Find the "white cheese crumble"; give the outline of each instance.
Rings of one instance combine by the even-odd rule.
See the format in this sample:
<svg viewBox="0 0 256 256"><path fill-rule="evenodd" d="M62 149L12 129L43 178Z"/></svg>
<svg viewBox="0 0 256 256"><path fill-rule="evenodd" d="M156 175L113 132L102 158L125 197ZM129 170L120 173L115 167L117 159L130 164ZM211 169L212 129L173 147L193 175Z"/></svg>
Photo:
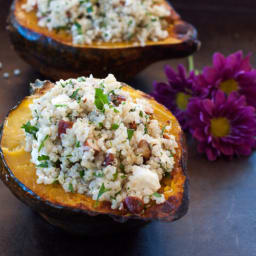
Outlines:
<svg viewBox="0 0 256 256"><path fill-rule="evenodd" d="M34 100L30 107L32 114L32 119L23 126L26 136L26 150L31 152L31 161L36 165L37 183L48 184L59 183L66 192L78 193L87 195L98 201L110 201L113 209L122 209L124 200L128 197L135 197L141 200L146 204L151 200L159 204L165 201L164 195L158 192L162 178L173 170L175 149L177 144L173 135L164 136L158 122L152 117L153 110L148 101L141 99L133 100L129 94L121 89L122 84L117 81L112 74L104 79L96 79L92 77L81 77L77 79L61 80L57 82L42 96Z"/></svg>

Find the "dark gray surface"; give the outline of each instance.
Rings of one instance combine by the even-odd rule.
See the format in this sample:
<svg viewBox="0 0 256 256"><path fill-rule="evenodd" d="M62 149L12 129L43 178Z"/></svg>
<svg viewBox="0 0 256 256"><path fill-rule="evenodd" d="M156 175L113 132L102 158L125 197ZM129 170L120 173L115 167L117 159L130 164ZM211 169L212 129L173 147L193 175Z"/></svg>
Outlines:
<svg viewBox="0 0 256 256"><path fill-rule="evenodd" d="M189 140L189 156L188 167L191 184L190 188L191 200L189 212L185 217L174 223L152 223L135 233L112 237L93 239L77 237L73 237L58 230L47 224L36 214L16 199L2 183L0 183L0 256L15 256L82 255L104 255L187 256L256 256L256 152L249 158L238 159L231 161L220 160L214 163L210 163L196 153L194 144ZM256 37L255 33L256 19L251 8L246 7L250 1L234 1L238 7L244 4L244 9L239 13L239 9L229 8L230 12L212 9L213 1L208 1L210 4L188 6L186 0L180 1L173 1L181 7L180 11L185 19L193 23L199 29L199 36L203 44L201 51L195 57L197 67L201 68L211 62L211 54L215 51L220 51L226 54L239 49L255 52L256 44ZM9 43L4 27L4 23L9 3L5 0L0 0L1 7L0 12L0 60L5 67L0 72L0 120L2 121L9 108L28 93L28 83L41 76L16 56ZM173 60L154 64L136 77L130 84L147 92L151 90L152 80L164 80L162 69L164 64L168 63L175 66L180 62L185 63L185 60ZM21 76L16 77L12 76L7 80L2 78L3 72L11 72L16 68L20 68L22 72ZM224 6L228 7L229 0L224 0ZM255 53L252 61L256 64ZM220 7L222 1L217 1ZM235 11L240 15L234 15Z"/></svg>

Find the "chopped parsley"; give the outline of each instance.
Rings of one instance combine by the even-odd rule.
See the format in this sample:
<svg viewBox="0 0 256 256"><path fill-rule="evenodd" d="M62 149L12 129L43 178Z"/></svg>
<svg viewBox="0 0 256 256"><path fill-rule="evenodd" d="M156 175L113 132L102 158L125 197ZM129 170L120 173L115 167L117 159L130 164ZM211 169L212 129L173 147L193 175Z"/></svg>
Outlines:
<svg viewBox="0 0 256 256"><path fill-rule="evenodd" d="M67 105L65 104L57 104L53 106L57 107L55 108L62 107L67 107Z"/></svg>
<svg viewBox="0 0 256 256"><path fill-rule="evenodd" d="M156 192L152 194L153 196L158 198L162 197L162 195Z"/></svg>
<svg viewBox="0 0 256 256"><path fill-rule="evenodd" d="M143 112L141 111L140 110L139 115L142 119L143 115Z"/></svg>
<svg viewBox="0 0 256 256"><path fill-rule="evenodd" d="M84 77L78 77L77 80L79 82L85 82L86 80L86 78Z"/></svg>
<svg viewBox="0 0 256 256"><path fill-rule="evenodd" d="M123 172L125 171L125 168L123 164L121 162L119 167L122 173Z"/></svg>
<svg viewBox="0 0 256 256"><path fill-rule="evenodd" d="M96 177L104 177L104 176L103 172L95 172L92 174Z"/></svg>
<svg viewBox="0 0 256 256"><path fill-rule="evenodd" d="M48 167L48 162L46 161L42 163L41 162L38 166L37 164L37 167L45 168L48 168L49 166Z"/></svg>
<svg viewBox="0 0 256 256"><path fill-rule="evenodd" d="M93 12L93 7L91 6L87 8L87 12L89 13Z"/></svg>
<svg viewBox="0 0 256 256"><path fill-rule="evenodd" d="M133 129L127 129L128 140L132 140L130 139L133 137L134 131Z"/></svg>
<svg viewBox="0 0 256 256"><path fill-rule="evenodd" d="M70 192L74 193L74 189L72 183L69 183L69 184L68 188Z"/></svg>
<svg viewBox="0 0 256 256"><path fill-rule="evenodd" d="M74 25L75 25L77 29L77 33L80 35L83 34L82 27L78 22L75 22Z"/></svg>
<svg viewBox="0 0 256 256"><path fill-rule="evenodd" d="M119 125L114 123L113 125L112 123L111 129L113 130L117 130L119 127Z"/></svg>
<svg viewBox="0 0 256 256"><path fill-rule="evenodd" d="M32 126L29 120L26 124L23 124L21 128L25 130L25 132L30 134L33 135L34 139L37 139L36 134L38 132L38 128L36 126Z"/></svg>
<svg viewBox="0 0 256 256"><path fill-rule="evenodd" d="M113 176L113 181L116 181L118 177L118 172L117 169Z"/></svg>
<svg viewBox="0 0 256 256"><path fill-rule="evenodd" d="M94 102L96 107L98 107L96 108L104 113L105 111L104 105L107 104L109 104L108 96L105 94L104 93L103 89L99 88L96 88L95 91L95 98Z"/></svg>
<svg viewBox="0 0 256 256"><path fill-rule="evenodd" d="M77 141L75 145L76 148L79 148L80 146L80 141Z"/></svg>
<svg viewBox="0 0 256 256"><path fill-rule="evenodd" d="M114 112L117 113L121 112L115 108L114 107Z"/></svg>
<svg viewBox="0 0 256 256"><path fill-rule="evenodd" d="M105 193L111 190L112 189L106 189L104 184L103 182L100 188L98 194L96 202L97 201L98 201L101 196Z"/></svg>
<svg viewBox="0 0 256 256"><path fill-rule="evenodd" d="M46 135L42 141L39 147L38 152L40 152L40 151L44 146L45 142L49 137L49 135Z"/></svg>
<svg viewBox="0 0 256 256"><path fill-rule="evenodd" d="M79 173L80 177L83 178L85 174L85 171L84 170L80 170Z"/></svg>
<svg viewBox="0 0 256 256"><path fill-rule="evenodd" d="M163 126L162 130L161 131L162 137L165 131L166 127L167 126Z"/></svg>
<svg viewBox="0 0 256 256"><path fill-rule="evenodd" d="M79 104L81 100L81 96L78 95L78 91L81 89L79 88L75 90L70 97L71 99L75 99Z"/></svg>
<svg viewBox="0 0 256 256"><path fill-rule="evenodd" d="M45 155L40 155L42 156L38 156L38 161L43 161L51 159L48 157L50 156Z"/></svg>

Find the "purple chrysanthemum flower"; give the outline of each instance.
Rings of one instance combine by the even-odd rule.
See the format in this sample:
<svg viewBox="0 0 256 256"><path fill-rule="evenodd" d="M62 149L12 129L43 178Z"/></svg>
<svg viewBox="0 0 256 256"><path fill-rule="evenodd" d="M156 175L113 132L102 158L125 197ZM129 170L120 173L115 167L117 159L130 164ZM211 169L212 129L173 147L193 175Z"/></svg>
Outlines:
<svg viewBox="0 0 256 256"><path fill-rule="evenodd" d="M173 113L179 121L183 129L188 129L187 120L187 105L190 99L196 96L203 95L203 91L198 88L196 82L196 77L193 71L189 73L188 77L186 77L186 71L183 65L179 65L177 73L169 66L165 66L165 72L168 82L169 83L159 82L154 82L153 87L155 88L151 94L156 100L164 105L173 112Z"/></svg>
<svg viewBox="0 0 256 256"><path fill-rule="evenodd" d="M188 106L188 113L190 130L194 138L198 140L198 151L206 154L209 160L214 160L221 155L231 157L234 155L242 155L246 156L250 154L252 149L255 144L256 126L256 120L255 109L251 106L246 105L246 100L244 96L240 96L236 93L231 93L227 96L220 90L216 92L216 93L213 99L195 99L190 102Z"/></svg>
<svg viewBox="0 0 256 256"><path fill-rule="evenodd" d="M211 97L214 96L217 90L222 90L227 96L232 92L236 92L240 95L244 95L246 98L247 104L256 107L256 70L251 67L250 62L250 56L243 57L242 50L232 54L225 58L222 54L216 52L213 56L213 67L205 67L201 75L198 76L198 85L208 89Z"/></svg>

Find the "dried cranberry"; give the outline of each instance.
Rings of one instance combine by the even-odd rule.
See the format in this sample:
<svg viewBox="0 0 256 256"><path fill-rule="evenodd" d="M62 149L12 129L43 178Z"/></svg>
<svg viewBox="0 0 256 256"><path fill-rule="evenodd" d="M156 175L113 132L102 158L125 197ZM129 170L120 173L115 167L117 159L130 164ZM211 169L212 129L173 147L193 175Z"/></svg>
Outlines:
<svg viewBox="0 0 256 256"><path fill-rule="evenodd" d="M126 197L123 201L124 208L128 210L130 213L137 214L141 213L144 208L144 204L142 200L136 197L135 197L130 196Z"/></svg>
<svg viewBox="0 0 256 256"><path fill-rule="evenodd" d="M105 158L102 165L105 166L112 165L112 164L114 160L114 155L111 153L107 153L105 156Z"/></svg>
<svg viewBox="0 0 256 256"><path fill-rule="evenodd" d="M70 121L66 121L63 120L59 121L58 128L58 136L61 137L59 136L63 133L65 134L67 129L72 128L73 124L74 123Z"/></svg>

